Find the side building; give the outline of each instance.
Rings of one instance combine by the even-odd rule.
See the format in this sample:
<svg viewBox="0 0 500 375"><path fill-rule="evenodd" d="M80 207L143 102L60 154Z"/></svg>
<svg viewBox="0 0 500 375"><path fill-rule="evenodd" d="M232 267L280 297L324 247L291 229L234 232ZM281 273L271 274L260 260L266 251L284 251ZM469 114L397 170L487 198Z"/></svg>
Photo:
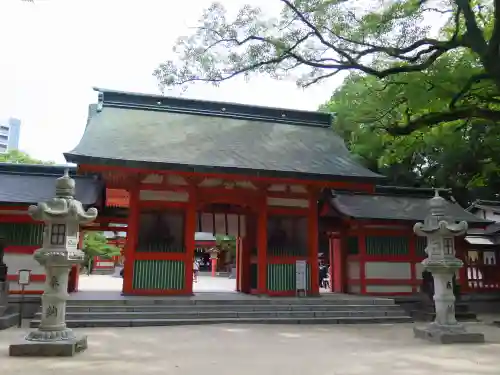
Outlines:
<svg viewBox="0 0 500 375"><path fill-rule="evenodd" d="M423 270L421 262L425 257L426 239L415 235L412 228L416 222L423 222L428 212L428 202L436 192L432 189L423 189L383 186L376 186L373 193L332 190L325 192L320 208L322 228L320 235L325 251L333 264L332 281L333 290L337 292L377 295L410 295L420 291ZM476 216L468 212L455 202L449 191L441 190L440 195L449 201L446 214L458 221L466 221L471 232L482 230L492 222ZM455 248L458 256L466 263L457 276L462 292L471 291L471 274L467 272L467 255L470 248L469 237L456 239Z"/></svg>
<svg viewBox="0 0 500 375"><path fill-rule="evenodd" d="M21 121L15 118L10 118L4 121L0 121L0 153L4 153L11 150L15 150L19 148Z"/></svg>

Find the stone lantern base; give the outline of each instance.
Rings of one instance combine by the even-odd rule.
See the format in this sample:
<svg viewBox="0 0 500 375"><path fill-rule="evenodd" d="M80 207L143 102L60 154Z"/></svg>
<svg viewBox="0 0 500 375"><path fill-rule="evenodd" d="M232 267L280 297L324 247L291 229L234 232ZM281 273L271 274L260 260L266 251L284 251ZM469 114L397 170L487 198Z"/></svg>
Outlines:
<svg viewBox="0 0 500 375"><path fill-rule="evenodd" d="M465 328L462 324L458 324L450 326L439 325L435 323L432 323L424 327L414 327L414 334L415 338L424 339L436 343L443 344L466 343L484 343L485 339L483 333L477 333L467 332Z"/></svg>
<svg viewBox="0 0 500 375"><path fill-rule="evenodd" d="M19 343L10 345L9 348L9 355L12 356L37 357L70 357L87 349L87 336L77 336L68 340L50 341L29 341L25 339Z"/></svg>

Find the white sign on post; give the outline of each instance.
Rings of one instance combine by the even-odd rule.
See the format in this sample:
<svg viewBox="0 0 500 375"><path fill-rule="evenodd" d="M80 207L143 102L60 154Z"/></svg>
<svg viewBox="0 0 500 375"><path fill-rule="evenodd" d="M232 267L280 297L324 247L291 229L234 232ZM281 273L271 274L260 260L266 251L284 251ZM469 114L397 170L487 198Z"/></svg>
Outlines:
<svg viewBox="0 0 500 375"><path fill-rule="evenodd" d="M23 286L25 285L29 285L31 280L31 270L25 269L20 269L18 272L18 284Z"/></svg>
<svg viewBox="0 0 500 375"><path fill-rule="evenodd" d="M303 292L305 295L307 288L307 262L304 260L297 260L296 263L296 288L295 288L297 293Z"/></svg>

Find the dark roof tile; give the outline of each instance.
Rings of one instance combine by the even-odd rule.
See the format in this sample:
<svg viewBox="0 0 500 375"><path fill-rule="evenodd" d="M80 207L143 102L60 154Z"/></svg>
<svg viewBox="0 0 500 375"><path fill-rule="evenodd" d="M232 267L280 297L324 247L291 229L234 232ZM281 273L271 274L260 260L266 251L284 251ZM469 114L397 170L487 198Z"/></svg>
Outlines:
<svg viewBox="0 0 500 375"><path fill-rule="evenodd" d="M361 219L396 220L409 221L423 221L429 212L428 200L432 197L405 196L401 194L369 194L340 192L336 192L330 200L333 207L342 214L351 217ZM480 224L485 225L492 222L480 218L466 211L458 204L448 200L447 214L458 221L466 221L471 224Z"/></svg>
<svg viewBox="0 0 500 375"><path fill-rule="evenodd" d="M327 180L333 177L338 179L371 180L383 178L354 161L341 138L336 135L329 126L330 117L326 114L245 106L228 103L219 103L111 92L105 91L104 102L93 108L84 135L75 149L65 155L67 160L77 163L121 165L157 169L168 169L198 172L222 171L232 173L277 177L318 179ZM220 107L226 105L227 111L215 110ZM152 99L162 102L156 106ZM281 116L279 111L289 111Z"/></svg>
<svg viewBox="0 0 500 375"><path fill-rule="evenodd" d="M11 174L0 173L0 203L35 204L39 202L45 201L53 197L55 192L55 176ZM80 200L84 205L93 205L97 203L102 193L102 183L90 177L74 177L76 185L76 199Z"/></svg>

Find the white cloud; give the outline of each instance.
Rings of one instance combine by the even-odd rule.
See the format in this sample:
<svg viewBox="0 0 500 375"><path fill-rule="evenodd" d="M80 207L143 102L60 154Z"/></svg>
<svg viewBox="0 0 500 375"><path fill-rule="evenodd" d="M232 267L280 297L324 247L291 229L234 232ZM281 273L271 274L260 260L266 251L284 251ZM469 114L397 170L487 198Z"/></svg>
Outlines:
<svg viewBox="0 0 500 375"><path fill-rule="evenodd" d="M152 72L158 63L172 56L171 48L178 36L188 34L205 7L210 6L211 0L168 1L164 0L36 0L35 5L17 0L1 0L0 5L0 47L2 51L0 62L0 117L17 116L22 120L20 148L38 158L64 163L63 152L71 150L78 142L84 130L88 104L97 98L91 88L95 86L121 90L154 93L158 92ZM192 98L238 102L251 104L313 110L329 98L338 81L329 81L306 90L298 89L292 81L277 81L264 77L258 77L247 83L240 78L217 87L202 84L193 86L183 95ZM272 13L280 2L273 0L251 0L252 5L259 4ZM248 1L242 0L221 0L224 4L235 9Z"/></svg>

